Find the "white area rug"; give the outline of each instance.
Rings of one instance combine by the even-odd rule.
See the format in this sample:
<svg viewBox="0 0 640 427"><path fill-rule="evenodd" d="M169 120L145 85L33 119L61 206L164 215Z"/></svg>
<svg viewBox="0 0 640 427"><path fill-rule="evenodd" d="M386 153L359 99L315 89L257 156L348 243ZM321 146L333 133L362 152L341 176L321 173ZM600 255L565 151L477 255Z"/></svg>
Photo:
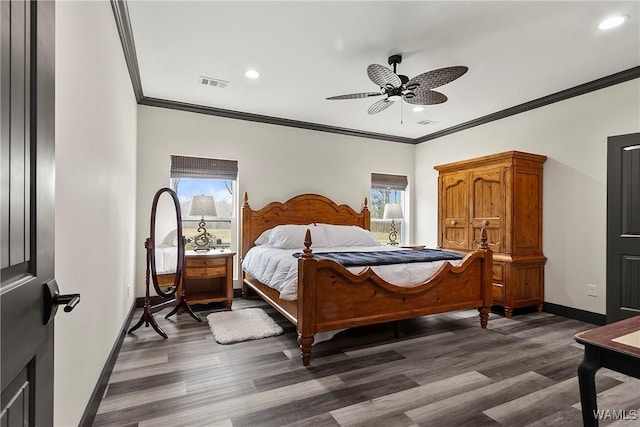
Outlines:
<svg viewBox="0 0 640 427"><path fill-rule="evenodd" d="M235 311L228 311L212 313L207 316L210 328L214 336L215 341L221 344L229 344L243 341L252 340L278 335L283 333L283 329L269 316L261 308L248 308Z"/></svg>

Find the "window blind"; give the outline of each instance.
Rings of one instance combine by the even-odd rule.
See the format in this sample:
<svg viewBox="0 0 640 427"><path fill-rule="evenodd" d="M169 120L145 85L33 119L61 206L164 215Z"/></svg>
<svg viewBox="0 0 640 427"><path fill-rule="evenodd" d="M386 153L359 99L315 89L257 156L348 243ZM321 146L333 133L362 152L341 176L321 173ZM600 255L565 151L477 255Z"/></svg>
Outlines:
<svg viewBox="0 0 640 427"><path fill-rule="evenodd" d="M405 191L408 184L408 180L406 176L402 175L396 175L376 173L371 173L371 187L378 189L385 189L400 190Z"/></svg>
<svg viewBox="0 0 640 427"><path fill-rule="evenodd" d="M215 179L236 180L238 173L237 161L233 160L227 160L206 158L194 157L171 155L170 178L204 178Z"/></svg>

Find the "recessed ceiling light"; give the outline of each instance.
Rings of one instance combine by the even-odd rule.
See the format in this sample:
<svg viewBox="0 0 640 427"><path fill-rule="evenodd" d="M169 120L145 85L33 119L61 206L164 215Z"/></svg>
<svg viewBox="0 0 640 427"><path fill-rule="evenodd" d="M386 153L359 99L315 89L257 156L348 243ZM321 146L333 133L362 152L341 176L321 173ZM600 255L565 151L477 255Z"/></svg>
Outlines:
<svg viewBox="0 0 640 427"><path fill-rule="evenodd" d="M245 76L248 78L252 79L256 79L260 77L260 73L257 71L252 69L245 71Z"/></svg>
<svg viewBox="0 0 640 427"><path fill-rule="evenodd" d="M424 109L424 107L420 106L415 106L417 107L413 107L412 111L415 112L422 112Z"/></svg>
<svg viewBox="0 0 640 427"><path fill-rule="evenodd" d="M624 15L619 15L615 16L612 16L607 18L600 22L598 28L602 30L610 29L618 26L625 22L628 18L628 16Z"/></svg>

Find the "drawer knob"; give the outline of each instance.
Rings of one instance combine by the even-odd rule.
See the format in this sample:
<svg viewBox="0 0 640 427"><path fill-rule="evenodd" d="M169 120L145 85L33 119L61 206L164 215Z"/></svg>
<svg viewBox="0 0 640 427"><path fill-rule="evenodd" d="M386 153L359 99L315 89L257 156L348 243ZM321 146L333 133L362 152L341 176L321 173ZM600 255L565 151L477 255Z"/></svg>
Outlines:
<svg viewBox="0 0 640 427"><path fill-rule="evenodd" d="M486 226L485 227L489 225L489 221L487 220L483 220L482 222L482 226Z"/></svg>
<svg viewBox="0 0 640 427"><path fill-rule="evenodd" d="M455 220L451 220L450 223L452 225L456 225L457 223L457 221Z"/></svg>

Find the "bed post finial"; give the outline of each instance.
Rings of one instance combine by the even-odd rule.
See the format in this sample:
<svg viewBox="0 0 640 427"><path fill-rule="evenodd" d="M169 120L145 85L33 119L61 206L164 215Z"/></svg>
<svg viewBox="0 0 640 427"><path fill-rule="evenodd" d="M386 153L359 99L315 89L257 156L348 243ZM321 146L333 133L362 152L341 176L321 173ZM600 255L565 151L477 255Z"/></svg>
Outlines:
<svg viewBox="0 0 640 427"><path fill-rule="evenodd" d="M311 238L311 233L309 229L306 230L306 231L304 243L305 248L303 250L302 258L313 258L312 251L310 248L312 243Z"/></svg>
<svg viewBox="0 0 640 427"><path fill-rule="evenodd" d="M364 201L364 205L362 210L368 210L368 197L365 196Z"/></svg>
<svg viewBox="0 0 640 427"><path fill-rule="evenodd" d="M244 193L243 199L243 203L242 206L247 208L249 207L248 198L248 194L246 190Z"/></svg>
<svg viewBox="0 0 640 427"><path fill-rule="evenodd" d="M478 248L482 250L486 250L489 249L488 243L488 239L486 229L483 227L481 230L481 237L479 245L478 243Z"/></svg>

